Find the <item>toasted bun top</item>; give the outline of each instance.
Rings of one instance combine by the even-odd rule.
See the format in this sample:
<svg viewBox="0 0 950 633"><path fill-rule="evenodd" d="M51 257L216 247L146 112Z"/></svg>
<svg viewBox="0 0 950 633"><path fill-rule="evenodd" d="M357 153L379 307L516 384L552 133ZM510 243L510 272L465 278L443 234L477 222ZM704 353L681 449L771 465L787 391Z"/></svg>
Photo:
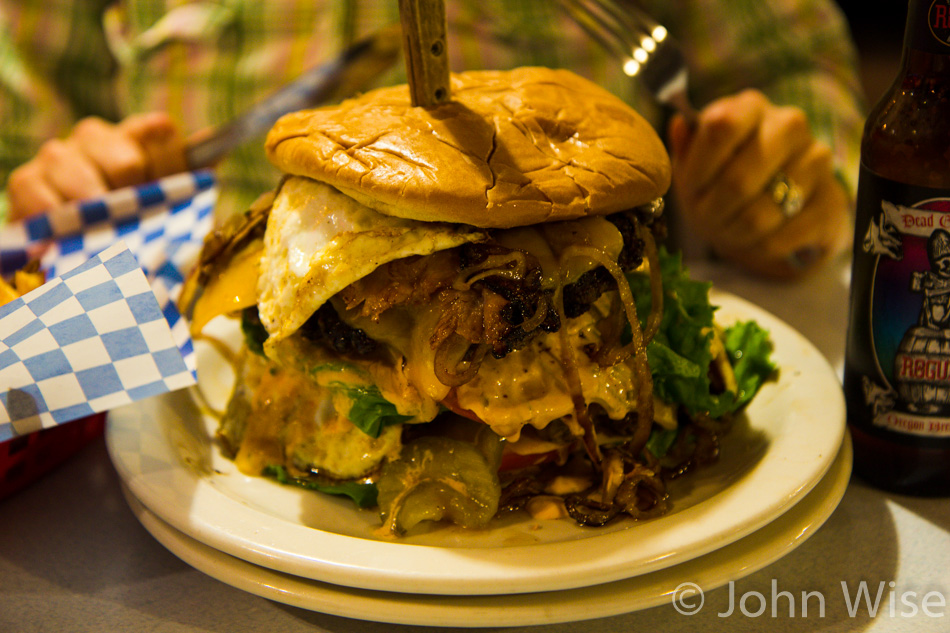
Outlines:
<svg viewBox="0 0 950 633"><path fill-rule="evenodd" d="M270 160L285 172L323 181L384 214L423 221L449 221L496 229L613 213L652 201L665 193L670 183L670 162L664 146L649 123L617 97L569 71L530 67L507 71L471 71L452 75L452 101L432 108L412 107L407 85L375 90L333 106L293 113L281 118L267 136L266 149Z"/></svg>

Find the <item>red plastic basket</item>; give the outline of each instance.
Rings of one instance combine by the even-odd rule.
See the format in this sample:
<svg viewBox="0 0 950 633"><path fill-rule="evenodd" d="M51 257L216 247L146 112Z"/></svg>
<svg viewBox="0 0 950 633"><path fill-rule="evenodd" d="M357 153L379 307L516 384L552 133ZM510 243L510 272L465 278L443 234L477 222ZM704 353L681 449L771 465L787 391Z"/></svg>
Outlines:
<svg viewBox="0 0 950 633"><path fill-rule="evenodd" d="M105 426L106 413L102 413L14 438L0 444L0 500L20 490L58 466L85 446L103 434Z"/></svg>

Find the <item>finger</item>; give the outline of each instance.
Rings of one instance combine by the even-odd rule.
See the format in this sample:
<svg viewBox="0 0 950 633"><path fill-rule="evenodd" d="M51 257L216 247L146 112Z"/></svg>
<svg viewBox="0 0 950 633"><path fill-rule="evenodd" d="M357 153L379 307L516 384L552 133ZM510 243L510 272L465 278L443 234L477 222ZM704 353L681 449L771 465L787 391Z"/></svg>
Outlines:
<svg viewBox="0 0 950 633"><path fill-rule="evenodd" d="M147 157L141 146L136 141L117 126L96 117L90 117L80 121L76 126L69 140L75 143L82 152L87 155L101 172L110 189L114 189L143 183L148 180L147 173Z"/></svg>
<svg viewBox="0 0 950 633"><path fill-rule="evenodd" d="M820 182L813 196L811 204L800 214L789 220L783 228L765 240L763 246L766 252L775 252L776 258L783 257L788 261L793 256L809 250L821 252L824 259L841 251L849 242L852 236L852 226L850 209L851 203L850 198L841 183L834 176ZM773 241L782 245L772 246Z"/></svg>
<svg viewBox="0 0 950 633"><path fill-rule="evenodd" d="M746 249L716 250L719 255L757 273L774 278L787 279L798 277L819 267L824 262L841 252L845 248L852 231L849 208L850 204L849 197L840 183L833 177L820 182L808 206L798 215L791 219L765 238Z"/></svg>
<svg viewBox="0 0 950 633"><path fill-rule="evenodd" d="M747 248L775 231L790 220L776 201L771 186L715 228L712 239L730 248ZM780 169L800 194L802 202L801 212L821 202L814 199L821 180L835 178L832 166L832 156L830 148L822 143L814 142L802 153Z"/></svg>
<svg viewBox="0 0 950 633"><path fill-rule="evenodd" d="M702 192L717 181L723 168L731 162L731 158L755 131L764 115L768 102L762 94L756 91L745 91L737 95L718 100L700 112L690 144L690 150L679 165L681 178L688 179L692 188L698 192Z"/></svg>
<svg viewBox="0 0 950 633"><path fill-rule="evenodd" d="M808 145L804 151L782 166L777 172L783 174L802 191L806 204L822 182L829 179L836 179L833 163L833 154L829 146L822 142L814 141ZM772 196L771 186L765 193ZM774 177L770 183L775 182Z"/></svg>
<svg viewBox="0 0 950 633"><path fill-rule="evenodd" d="M9 205L10 219L14 221L26 218L56 208L65 202L61 195L45 179L41 165L34 160L13 170L9 176L6 191Z"/></svg>
<svg viewBox="0 0 950 633"><path fill-rule="evenodd" d="M754 91L747 91L738 95L718 100L703 109L693 127L685 134L686 142L679 146L679 137L673 136L671 152L673 179L673 192L685 221L693 227L698 235L710 239L714 232L709 220L716 218L716 209L709 207L709 200L701 202L700 198L731 158L732 153L753 133L768 103L761 94ZM671 132L674 136L678 133L674 120Z"/></svg>
<svg viewBox="0 0 950 633"><path fill-rule="evenodd" d="M110 188L99 168L83 150L74 142L55 139L42 144L36 159L42 167L43 177L58 194L66 201L79 200L100 196Z"/></svg>
<svg viewBox="0 0 950 633"><path fill-rule="evenodd" d="M670 120L667 129L667 133L669 144L671 157L675 162L688 151L690 141L692 137L692 128L690 124L682 114L675 114Z"/></svg>
<svg viewBox="0 0 950 633"><path fill-rule="evenodd" d="M721 171L717 180L707 190L697 197L696 204L699 211L709 214L709 222L713 225L732 222L735 215L759 197L771 187L777 173L800 154L807 151L813 141L806 116L802 110L792 107L770 107L755 131L731 158L730 162Z"/></svg>
<svg viewBox="0 0 950 633"><path fill-rule="evenodd" d="M762 194L752 202L733 215L729 221L716 226L714 231L709 234L708 241L716 246L716 250L743 250L748 249L779 229L786 220L770 195Z"/></svg>
<svg viewBox="0 0 950 633"><path fill-rule="evenodd" d="M181 172L186 170L185 141L184 134L167 113L153 112L129 116L119 124L120 129L139 144L146 157L146 174L149 180Z"/></svg>

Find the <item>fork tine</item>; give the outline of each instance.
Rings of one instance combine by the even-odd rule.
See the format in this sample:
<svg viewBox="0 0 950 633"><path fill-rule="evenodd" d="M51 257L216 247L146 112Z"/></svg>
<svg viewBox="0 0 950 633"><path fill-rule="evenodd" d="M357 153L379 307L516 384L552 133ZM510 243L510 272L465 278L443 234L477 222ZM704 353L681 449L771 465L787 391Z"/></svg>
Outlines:
<svg viewBox="0 0 950 633"><path fill-rule="evenodd" d="M669 35L664 27L629 0L558 0L559 4L589 35L621 60L625 73L642 81L646 88L652 92L659 102L678 109L690 120L695 120L696 113L690 104L687 95L688 72L682 51Z"/></svg>
<svg viewBox="0 0 950 633"><path fill-rule="evenodd" d="M617 22L604 18L602 8L596 3L590 3L583 0L558 0L561 5L571 16L589 35L614 54L625 61L632 58L632 43L624 32L617 28Z"/></svg>
<svg viewBox="0 0 950 633"><path fill-rule="evenodd" d="M633 2L619 2L612 0L593 0L587 4L596 5L599 10L605 13L619 26L627 33L631 34L638 33L642 36L634 39L630 37L627 38L631 45L640 45L643 35L652 37L655 30L660 25L651 17L637 8Z"/></svg>

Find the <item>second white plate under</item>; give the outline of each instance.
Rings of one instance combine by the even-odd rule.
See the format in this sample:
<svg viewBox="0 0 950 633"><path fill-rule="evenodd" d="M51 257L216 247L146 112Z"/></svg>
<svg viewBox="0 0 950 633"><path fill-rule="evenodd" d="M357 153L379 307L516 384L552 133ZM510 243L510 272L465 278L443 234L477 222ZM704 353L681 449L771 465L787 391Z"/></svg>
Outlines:
<svg viewBox="0 0 950 633"><path fill-rule="evenodd" d="M829 471L808 495L792 509L758 531L718 550L683 563L634 578L569 590L523 594L474 596L435 596L354 589L288 575L255 565L213 549L179 532L157 517L127 492L130 506L144 527L174 554L200 571L237 588L268 599L314 611L352 618L391 623L451 627L497 627L543 625L611 616L671 603L685 587L698 587L707 592L755 572L791 552L813 535L832 513L846 491L851 470L851 446L847 438ZM696 606L701 598L697 595L680 594L686 606Z"/></svg>

